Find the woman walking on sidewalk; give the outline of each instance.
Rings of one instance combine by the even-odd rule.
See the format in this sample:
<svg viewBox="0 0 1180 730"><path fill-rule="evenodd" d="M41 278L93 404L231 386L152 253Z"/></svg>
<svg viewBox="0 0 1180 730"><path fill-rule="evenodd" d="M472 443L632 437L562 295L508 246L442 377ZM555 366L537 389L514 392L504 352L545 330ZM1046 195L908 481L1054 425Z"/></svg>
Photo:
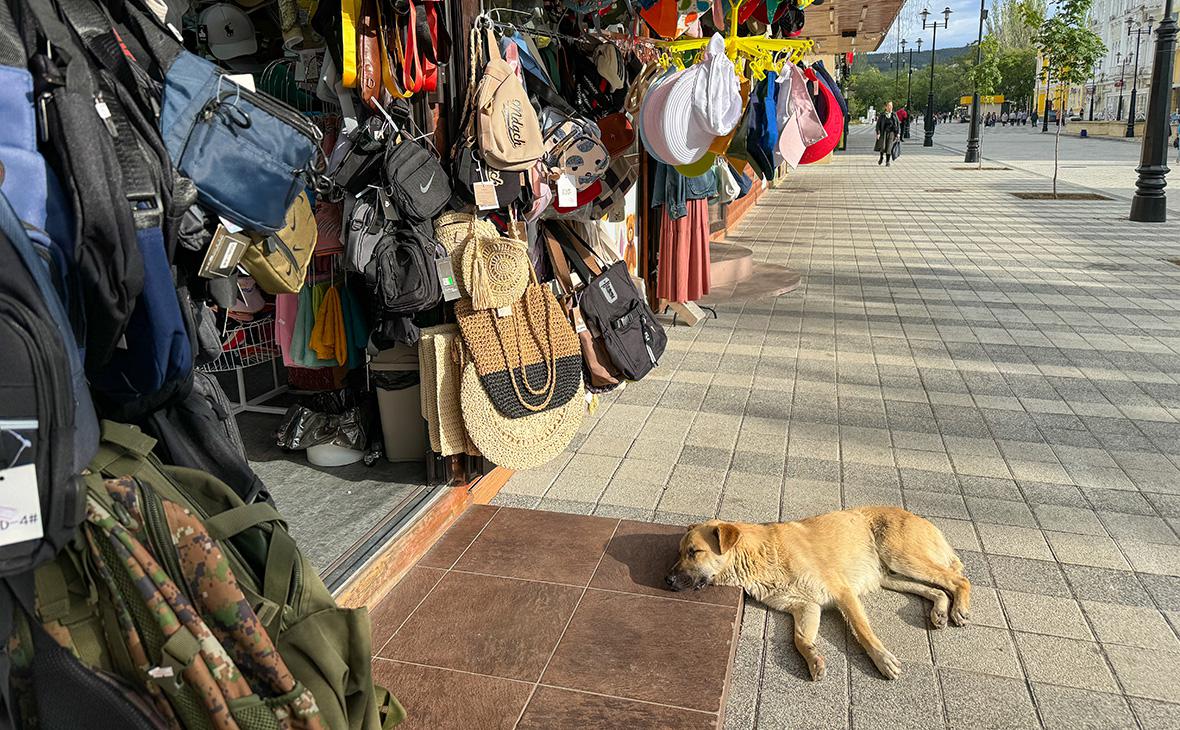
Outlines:
<svg viewBox="0 0 1180 730"><path fill-rule="evenodd" d="M897 116L893 110L893 105L892 101L887 101L884 108L884 112L878 116L876 123L876 144L875 149L880 153L878 163L889 166L892 159L893 144L898 141L900 132L900 124Z"/></svg>

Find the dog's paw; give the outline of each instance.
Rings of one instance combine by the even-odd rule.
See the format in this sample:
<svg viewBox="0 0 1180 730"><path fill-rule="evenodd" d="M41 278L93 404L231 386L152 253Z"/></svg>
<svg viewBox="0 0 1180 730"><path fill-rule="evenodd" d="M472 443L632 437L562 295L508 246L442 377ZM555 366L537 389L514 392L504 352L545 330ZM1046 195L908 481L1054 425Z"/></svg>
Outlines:
<svg viewBox="0 0 1180 730"><path fill-rule="evenodd" d="M874 663L885 678L890 680L895 679L900 676L902 667L900 661L888 650L883 649L878 653L872 655Z"/></svg>
<svg viewBox="0 0 1180 730"><path fill-rule="evenodd" d="M816 655L813 660L808 661L808 667L813 681L820 681L826 676L826 662L823 656Z"/></svg>
<svg viewBox="0 0 1180 730"><path fill-rule="evenodd" d="M970 617L970 612L958 606L955 606L950 613L950 621L957 626L964 626L969 623Z"/></svg>
<svg viewBox="0 0 1180 730"><path fill-rule="evenodd" d="M931 610L930 619L933 628L937 629L946 628L948 621L948 615L947 610L936 606Z"/></svg>

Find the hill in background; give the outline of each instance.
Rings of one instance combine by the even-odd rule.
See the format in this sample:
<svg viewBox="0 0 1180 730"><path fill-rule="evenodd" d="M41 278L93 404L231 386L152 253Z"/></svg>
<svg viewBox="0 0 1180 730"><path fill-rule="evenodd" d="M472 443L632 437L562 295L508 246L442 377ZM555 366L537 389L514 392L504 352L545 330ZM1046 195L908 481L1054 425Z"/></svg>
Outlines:
<svg viewBox="0 0 1180 730"><path fill-rule="evenodd" d="M868 66L874 66L883 72L893 72L894 51L880 51L875 53L865 54L858 54L854 57L853 72ZM973 45L950 48L938 48L935 53L938 65L956 60L973 52ZM913 69L926 68L930 61L929 49L913 53ZM908 51L899 55L904 73L909 55Z"/></svg>

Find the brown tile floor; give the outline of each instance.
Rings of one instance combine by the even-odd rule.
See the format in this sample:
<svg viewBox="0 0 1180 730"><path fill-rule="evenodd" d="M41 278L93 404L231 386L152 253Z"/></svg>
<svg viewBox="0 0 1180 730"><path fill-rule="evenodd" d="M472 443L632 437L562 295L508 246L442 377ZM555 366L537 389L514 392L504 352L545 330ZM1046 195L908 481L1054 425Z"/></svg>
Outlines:
<svg viewBox="0 0 1180 730"><path fill-rule="evenodd" d="M714 588L688 593L670 593L662 584L684 527L490 506L475 506L469 509L372 612L375 679L392 690L408 710L407 730L524 728L552 730L626 727L630 730L720 727L742 604L739 590Z"/></svg>

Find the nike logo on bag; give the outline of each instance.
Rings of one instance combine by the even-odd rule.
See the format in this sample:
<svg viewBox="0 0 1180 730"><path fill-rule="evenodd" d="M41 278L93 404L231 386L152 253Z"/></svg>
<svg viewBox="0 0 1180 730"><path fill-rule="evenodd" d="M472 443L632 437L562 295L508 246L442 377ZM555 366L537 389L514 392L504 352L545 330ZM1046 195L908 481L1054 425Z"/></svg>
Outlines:
<svg viewBox="0 0 1180 730"><path fill-rule="evenodd" d="M436 173L432 173L431 177L428 180L425 184L420 186L420 192L424 194L428 191L431 186Z"/></svg>

